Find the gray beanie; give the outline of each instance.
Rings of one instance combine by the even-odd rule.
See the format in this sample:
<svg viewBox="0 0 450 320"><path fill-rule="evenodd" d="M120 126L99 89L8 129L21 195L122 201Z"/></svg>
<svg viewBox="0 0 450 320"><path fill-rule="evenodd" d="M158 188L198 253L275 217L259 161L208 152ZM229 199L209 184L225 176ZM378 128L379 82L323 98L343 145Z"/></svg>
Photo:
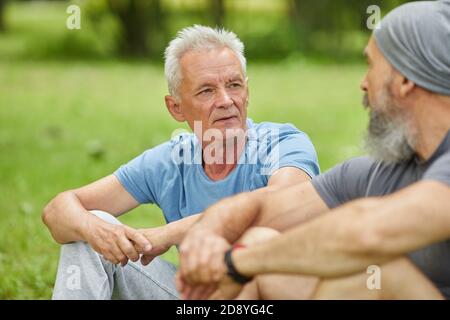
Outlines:
<svg viewBox="0 0 450 320"><path fill-rule="evenodd" d="M382 19L380 27L374 31L375 40L380 50L388 61L401 73L419 86L439 94L450 96L450 0L441 0L437 1L421 1L408 3L398 7L392 11Z"/></svg>

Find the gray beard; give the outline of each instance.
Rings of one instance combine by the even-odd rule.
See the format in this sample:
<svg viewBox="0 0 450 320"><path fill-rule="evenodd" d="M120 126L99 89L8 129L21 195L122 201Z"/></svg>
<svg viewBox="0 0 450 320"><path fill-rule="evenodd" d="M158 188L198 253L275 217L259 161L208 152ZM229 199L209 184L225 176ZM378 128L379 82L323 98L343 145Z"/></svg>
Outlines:
<svg viewBox="0 0 450 320"><path fill-rule="evenodd" d="M378 106L383 110L389 111L375 111L370 107L370 119L367 133L365 139L365 146L370 155L377 159L390 164L398 163L411 160L415 155L414 146L415 144L414 139L408 130L407 119L404 115L396 111L396 107L391 104L389 97L386 93L381 99L384 106ZM369 108L370 106L366 92L363 101L364 107Z"/></svg>

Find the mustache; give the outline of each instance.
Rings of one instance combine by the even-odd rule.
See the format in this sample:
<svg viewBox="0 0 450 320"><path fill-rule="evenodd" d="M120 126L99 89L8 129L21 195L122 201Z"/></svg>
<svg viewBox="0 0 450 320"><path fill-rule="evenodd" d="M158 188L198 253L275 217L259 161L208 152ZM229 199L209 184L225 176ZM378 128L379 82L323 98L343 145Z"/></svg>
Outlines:
<svg viewBox="0 0 450 320"><path fill-rule="evenodd" d="M368 96L368 95L367 91L366 93L364 93L362 100L362 105L363 105L365 109L367 109L371 107Z"/></svg>
<svg viewBox="0 0 450 320"><path fill-rule="evenodd" d="M231 114L215 115L213 117L213 121L217 121L222 119L235 117L238 118L239 118L239 114L237 113L229 113Z"/></svg>

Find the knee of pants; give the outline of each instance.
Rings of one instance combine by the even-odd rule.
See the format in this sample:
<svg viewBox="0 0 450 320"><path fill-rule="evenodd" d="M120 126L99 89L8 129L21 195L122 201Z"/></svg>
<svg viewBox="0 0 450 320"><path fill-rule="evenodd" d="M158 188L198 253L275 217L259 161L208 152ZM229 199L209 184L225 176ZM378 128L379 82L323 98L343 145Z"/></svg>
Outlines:
<svg viewBox="0 0 450 320"><path fill-rule="evenodd" d="M89 212L95 215L106 222L113 224L120 225L122 224L117 218L107 212L99 210L90 210Z"/></svg>
<svg viewBox="0 0 450 320"><path fill-rule="evenodd" d="M67 243L61 246L61 261L71 261L75 257L79 260L84 260L79 257L91 257L90 259L98 254L90 245L84 241L77 241L75 242ZM112 224L121 225L122 223L115 217L107 212L99 210L90 210L89 213L93 214L104 221Z"/></svg>
<svg viewBox="0 0 450 320"><path fill-rule="evenodd" d="M240 243L248 245L256 244L262 242L269 240L279 235L280 233L276 230L271 228L263 227L253 227L248 229L238 241Z"/></svg>

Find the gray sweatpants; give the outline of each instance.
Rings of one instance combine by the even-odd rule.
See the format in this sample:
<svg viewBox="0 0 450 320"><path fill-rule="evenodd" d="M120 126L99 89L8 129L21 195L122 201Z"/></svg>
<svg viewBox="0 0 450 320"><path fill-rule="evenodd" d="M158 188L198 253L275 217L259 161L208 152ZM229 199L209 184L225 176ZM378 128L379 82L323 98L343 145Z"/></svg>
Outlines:
<svg viewBox="0 0 450 320"><path fill-rule="evenodd" d="M176 269L174 265L159 258L155 258L149 265L143 266L139 261L135 263L131 261L124 267L112 264L95 251L86 242L76 242L62 245L56 280L52 299L177 299L178 295L174 280ZM109 223L120 224L119 220L105 212L95 210L91 212Z"/></svg>

